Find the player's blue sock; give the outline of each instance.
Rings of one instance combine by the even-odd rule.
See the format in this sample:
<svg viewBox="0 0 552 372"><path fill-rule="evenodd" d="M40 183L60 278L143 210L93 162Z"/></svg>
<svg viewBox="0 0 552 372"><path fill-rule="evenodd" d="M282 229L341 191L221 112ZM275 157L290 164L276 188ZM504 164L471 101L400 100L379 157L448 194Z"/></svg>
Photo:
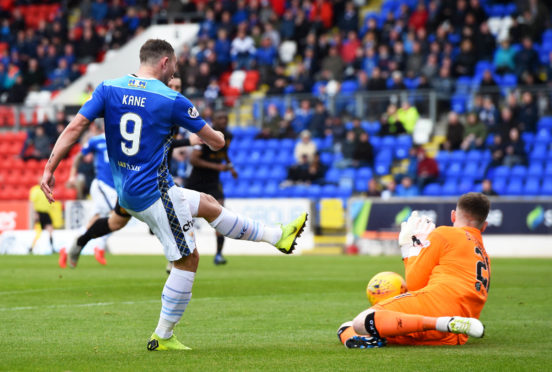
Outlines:
<svg viewBox="0 0 552 372"><path fill-rule="evenodd" d="M181 318L192 296L192 288L195 276L195 272L185 271L173 267L163 289L162 296L162 307L159 322L155 332L160 338L171 338L174 328Z"/></svg>
<svg viewBox="0 0 552 372"><path fill-rule="evenodd" d="M223 207L220 215L213 221L209 224L218 232L223 235L233 239L237 239L253 241L263 241L275 245L281 237L282 231L280 227L276 226L266 226L262 221L253 220L249 218L235 213Z"/></svg>

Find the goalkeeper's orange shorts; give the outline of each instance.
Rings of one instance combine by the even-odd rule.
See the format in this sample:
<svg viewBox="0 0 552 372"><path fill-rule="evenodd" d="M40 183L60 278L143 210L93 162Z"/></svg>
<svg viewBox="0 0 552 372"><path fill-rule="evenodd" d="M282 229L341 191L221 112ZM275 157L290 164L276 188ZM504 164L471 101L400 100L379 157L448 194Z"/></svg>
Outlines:
<svg viewBox="0 0 552 372"><path fill-rule="evenodd" d="M465 303L459 303L458 298L446 293L437 293L422 289L422 290L410 292L388 299L379 303L371 308L375 310L386 310L433 317L450 316L478 317L482 305ZM389 344L418 345L457 345L466 343L468 336L437 331L424 331L401 336L386 337Z"/></svg>

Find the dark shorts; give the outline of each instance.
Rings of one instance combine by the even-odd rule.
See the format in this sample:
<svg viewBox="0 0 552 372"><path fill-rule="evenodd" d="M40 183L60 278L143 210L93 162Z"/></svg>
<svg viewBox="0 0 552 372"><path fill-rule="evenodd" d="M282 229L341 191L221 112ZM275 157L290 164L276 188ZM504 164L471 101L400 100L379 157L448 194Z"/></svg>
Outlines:
<svg viewBox="0 0 552 372"><path fill-rule="evenodd" d="M118 215L125 218L129 218L132 216L122 207L121 207L117 198L116 204L114 208L114 212Z"/></svg>
<svg viewBox="0 0 552 372"><path fill-rule="evenodd" d="M223 190L222 185L221 183L210 183L208 184L188 184L187 183L186 188L200 192L204 193L209 194L215 198L216 200L220 201L224 200L224 194Z"/></svg>
<svg viewBox="0 0 552 372"><path fill-rule="evenodd" d="M50 216L49 213L45 212L36 212L38 213L39 221L40 224L42 229L49 225L52 225L52 221Z"/></svg>

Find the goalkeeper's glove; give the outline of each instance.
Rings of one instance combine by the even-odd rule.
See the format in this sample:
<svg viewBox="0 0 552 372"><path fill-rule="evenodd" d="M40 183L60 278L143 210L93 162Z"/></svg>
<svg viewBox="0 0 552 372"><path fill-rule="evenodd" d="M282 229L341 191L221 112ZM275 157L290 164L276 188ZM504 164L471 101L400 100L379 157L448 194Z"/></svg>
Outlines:
<svg viewBox="0 0 552 372"><path fill-rule="evenodd" d="M414 211L406 222L402 222L398 242L400 246L403 258L407 257L411 247L416 246L422 246L422 242L426 241L429 234L435 229L435 225L429 217L425 216L420 216L417 211Z"/></svg>

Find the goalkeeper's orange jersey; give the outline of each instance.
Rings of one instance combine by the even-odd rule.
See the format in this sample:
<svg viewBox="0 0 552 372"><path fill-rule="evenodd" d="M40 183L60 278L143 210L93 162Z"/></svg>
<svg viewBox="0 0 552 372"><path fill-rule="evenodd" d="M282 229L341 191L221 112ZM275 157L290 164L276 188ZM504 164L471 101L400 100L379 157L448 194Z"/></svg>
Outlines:
<svg viewBox="0 0 552 372"><path fill-rule="evenodd" d="M440 226L430 233L426 242L421 242L424 247L410 251L409 257L405 258L405 273L408 291L416 291L421 289L425 292L432 292L439 293L443 302L452 301L463 308L465 312L462 316L478 317L486 301L490 283L490 261L482 242L481 230L471 227L456 227Z"/></svg>

